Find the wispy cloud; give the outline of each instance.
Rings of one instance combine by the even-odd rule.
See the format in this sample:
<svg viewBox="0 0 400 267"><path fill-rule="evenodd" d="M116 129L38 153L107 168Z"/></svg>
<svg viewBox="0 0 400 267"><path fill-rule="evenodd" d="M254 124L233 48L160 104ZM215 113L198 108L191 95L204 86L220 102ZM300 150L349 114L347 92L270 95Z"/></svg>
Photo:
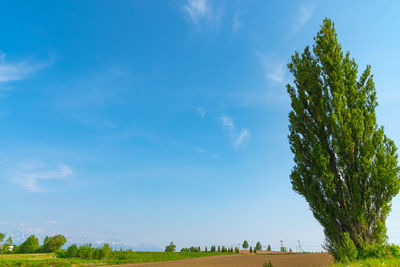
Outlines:
<svg viewBox="0 0 400 267"><path fill-rule="evenodd" d="M308 21L312 18L312 16L315 6L314 4L306 4L308 5L303 4L299 9L298 12L297 17L294 28L295 32L296 32L303 28Z"/></svg>
<svg viewBox="0 0 400 267"><path fill-rule="evenodd" d="M238 129L235 125L232 117L227 116L223 114L220 118L220 120L224 129L227 130L232 140L233 144L234 147L237 148L244 144L250 136L250 133L248 129Z"/></svg>
<svg viewBox="0 0 400 267"><path fill-rule="evenodd" d="M234 14L232 26L232 31L235 32L239 31L243 26L243 24L239 17L239 13L237 12Z"/></svg>
<svg viewBox="0 0 400 267"><path fill-rule="evenodd" d="M237 147L241 145L246 139L247 138L249 137L249 131L246 129L242 129L244 130L241 130L234 143L235 147Z"/></svg>
<svg viewBox="0 0 400 267"><path fill-rule="evenodd" d="M218 28L220 24L222 15L222 10L217 7L213 7L208 0L186 0L185 4L182 7L185 17L189 22L198 27L202 24L207 24L214 27Z"/></svg>
<svg viewBox="0 0 400 267"><path fill-rule="evenodd" d="M206 19L210 18L210 17L212 13L212 9L207 0L187 0L186 4L183 7L183 8L185 12L192 22L196 24L200 22L200 20Z"/></svg>
<svg viewBox="0 0 400 267"><path fill-rule="evenodd" d="M286 82L286 70L285 66L284 61L279 61L273 60L262 53L258 52L256 52L256 54L259 59L264 71L265 75L266 78L274 83L283 84Z"/></svg>
<svg viewBox="0 0 400 267"><path fill-rule="evenodd" d="M18 61L14 61L10 62L6 60L6 56L4 53L0 53L0 83L6 83L6 82L22 80L28 77L32 74L49 65L49 63L33 63L27 60Z"/></svg>
<svg viewBox="0 0 400 267"><path fill-rule="evenodd" d="M225 115L222 115L220 118L222 122L223 126L224 127L231 131L235 130L235 127L233 122L233 118Z"/></svg>
<svg viewBox="0 0 400 267"><path fill-rule="evenodd" d="M18 169L14 170L11 176L11 180L15 183L19 185L24 189L33 192L42 192L47 190L39 184L44 181L49 180L57 180L69 177L69 176L73 175L72 169L68 166L62 163L60 163L50 169L45 163L39 161L20 165Z"/></svg>
<svg viewBox="0 0 400 267"><path fill-rule="evenodd" d="M204 118L206 114L206 112L204 108L199 107L195 110L197 110L197 112L201 118Z"/></svg>
<svg viewBox="0 0 400 267"><path fill-rule="evenodd" d="M206 154L207 155L215 159L219 159L219 156L208 151L200 147L197 147L196 150L197 152Z"/></svg>
<svg viewBox="0 0 400 267"><path fill-rule="evenodd" d="M58 225L59 223L59 222L52 220L47 220L43 222L46 224Z"/></svg>

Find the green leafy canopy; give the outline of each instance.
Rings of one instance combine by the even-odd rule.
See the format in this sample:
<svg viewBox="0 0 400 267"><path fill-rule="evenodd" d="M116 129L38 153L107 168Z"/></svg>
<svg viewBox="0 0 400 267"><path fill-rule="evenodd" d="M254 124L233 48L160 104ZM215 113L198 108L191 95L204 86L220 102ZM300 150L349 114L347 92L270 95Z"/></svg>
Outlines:
<svg viewBox="0 0 400 267"><path fill-rule="evenodd" d="M379 127L376 121L375 109L377 105L376 92L370 65L359 77L357 65L348 52L344 54L338 40L332 20L325 19L315 38L315 43L312 48L307 46L302 54L295 52L288 67L294 78L294 84L286 86L291 99L292 110L289 114L289 141L295 164L290 176L293 189L306 199L314 216L323 227L326 238L326 247L336 259L346 258L350 260L355 257L353 246L359 251L371 243L382 244L387 240L385 221L390 210L390 203L393 197L398 194L400 185L398 161L394 142L385 135L383 127Z"/></svg>

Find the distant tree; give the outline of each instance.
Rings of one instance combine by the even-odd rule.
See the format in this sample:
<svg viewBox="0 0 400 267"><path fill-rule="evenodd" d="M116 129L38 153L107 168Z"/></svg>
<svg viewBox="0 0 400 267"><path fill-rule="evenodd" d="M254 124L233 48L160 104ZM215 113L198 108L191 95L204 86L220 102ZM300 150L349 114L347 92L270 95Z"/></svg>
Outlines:
<svg viewBox="0 0 400 267"><path fill-rule="evenodd" d="M112 249L108 243L105 243L102 248L101 250L102 254L102 257L100 258L105 259L109 258L112 252Z"/></svg>
<svg viewBox="0 0 400 267"><path fill-rule="evenodd" d="M254 249L254 253L256 254L257 253L257 249L255 247Z"/></svg>
<svg viewBox="0 0 400 267"><path fill-rule="evenodd" d="M66 254L67 257L69 258L73 257L77 257L78 255L78 248L76 244L74 244L69 247L68 248Z"/></svg>
<svg viewBox="0 0 400 267"><path fill-rule="evenodd" d="M308 45L302 53L295 52L288 67L294 78L293 84L286 87L290 96L292 110L289 114L289 141L295 164L290 175L293 190L305 198L314 216L324 229L325 239L325 248L339 261L350 261L358 257L349 247L355 247L359 252L373 244L382 245L387 239L386 219L391 209L391 200L399 193L400 183L397 149L393 140L387 137L382 126L378 126L375 109L378 105L375 86L369 64L359 76L358 66L348 51L344 52L338 40L333 21L326 18L322 24L320 30L314 38L315 42L311 49Z"/></svg>
<svg viewBox="0 0 400 267"><path fill-rule="evenodd" d="M240 251L239 247L235 247L235 253L239 253Z"/></svg>
<svg viewBox="0 0 400 267"><path fill-rule="evenodd" d="M166 246L165 251L166 252L175 252L176 250L176 245L172 242L170 242L170 244Z"/></svg>
<svg viewBox="0 0 400 267"><path fill-rule="evenodd" d="M271 246L269 245L268 244L267 251L271 251Z"/></svg>
<svg viewBox="0 0 400 267"><path fill-rule="evenodd" d="M62 235L55 235L57 236L49 237L46 236L42 249L43 252L54 252L60 250L63 245L67 242L67 239Z"/></svg>
<svg viewBox="0 0 400 267"><path fill-rule="evenodd" d="M38 251L39 249L39 240L34 235L30 235L19 247L18 252L21 253L34 253Z"/></svg>
<svg viewBox="0 0 400 267"><path fill-rule="evenodd" d="M222 247L218 246L217 252L221 252L221 248Z"/></svg>
<svg viewBox="0 0 400 267"><path fill-rule="evenodd" d="M201 252L201 248L202 247L198 246L198 252Z"/></svg>
<svg viewBox="0 0 400 267"><path fill-rule="evenodd" d="M245 249L249 248L249 245L246 239L243 243L242 247Z"/></svg>
<svg viewBox="0 0 400 267"><path fill-rule="evenodd" d="M255 248L258 250L262 250L262 246L260 242L261 241L258 241Z"/></svg>
<svg viewBox="0 0 400 267"><path fill-rule="evenodd" d="M210 251L212 252L216 252L216 246L214 245L212 245Z"/></svg>
<svg viewBox="0 0 400 267"><path fill-rule="evenodd" d="M289 251L291 254L293 252L291 248L290 247Z"/></svg>
<svg viewBox="0 0 400 267"><path fill-rule="evenodd" d="M209 251L208 250L207 245L205 248L205 252Z"/></svg>
<svg viewBox="0 0 400 267"><path fill-rule="evenodd" d="M253 253L253 249L251 245L249 251L251 253Z"/></svg>
<svg viewBox="0 0 400 267"><path fill-rule="evenodd" d="M0 234L0 243L3 242L4 238L5 238L5 234L1 233Z"/></svg>

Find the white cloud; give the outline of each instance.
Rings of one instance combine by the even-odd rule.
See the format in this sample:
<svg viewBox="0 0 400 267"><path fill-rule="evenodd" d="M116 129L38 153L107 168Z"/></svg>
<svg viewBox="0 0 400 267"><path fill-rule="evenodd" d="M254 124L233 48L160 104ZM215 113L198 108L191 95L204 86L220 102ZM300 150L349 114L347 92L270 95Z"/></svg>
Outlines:
<svg viewBox="0 0 400 267"><path fill-rule="evenodd" d="M242 28L243 24L240 19L239 16L240 15L236 12L233 18L232 29L233 32L236 32Z"/></svg>
<svg viewBox="0 0 400 267"><path fill-rule="evenodd" d="M30 75L48 65L48 63L32 63L28 61L21 61L9 62L5 60L6 55L2 53L0 55L0 83L5 83L7 82L21 80L26 78Z"/></svg>
<svg viewBox="0 0 400 267"><path fill-rule="evenodd" d="M263 54L259 52L256 52L257 57L258 57L263 68L265 73L266 78L274 83L283 84L286 82L286 70L285 66L284 61L275 61Z"/></svg>
<svg viewBox="0 0 400 267"><path fill-rule="evenodd" d="M210 18L212 13L212 9L207 0L187 0L186 4L182 7L187 15L191 20L192 22L196 24L200 22L200 20Z"/></svg>
<svg viewBox="0 0 400 267"><path fill-rule="evenodd" d="M225 128L228 132L232 140L233 144L234 147L237 148L243 144L248 139L250 135L249 131L246 129L237 129L237 128L234 123L233 118L225 115L222 115L220 118L223 128Z"/></svg>
<svg viewBox="0 0 400 267"><path fill-rule="evenodd" d="M225 115L222 115L221 118L222 125L226 128L230 130L234 130L235 128L233 121L234 120L230 117Z"/></svg>
<svg viewBox="0 0 400 267"><path fill-rule="evenodd" d="M206 25L211 26L211 28L218 29L221 23L223 12L223 8L219 6L212 6L208 0L186 0L184 5L182 7L183 12L186 19L191 23L198 28L201 26Z"/></svg>
<svg viewBox="0 0 400 267"><path fill-rule="evenodd" d="M206 113L205 109L200 107L196 109L198 110L197 111L200 117L203 118L205 117Z"/></svg>
<svg viewBox="0 0 400 267"><path fill-rule="evenodd" d="M10 179L15 183L19 185L26 190L33 192L41 192L46 190L38 183L48 180L56 180L66 178L74 174L73 173L72 169L68 166L62 163L57 164L54 168L48 168L46 164L42 162L38 161L39 162L31 162L24 164L20 165L18 169L14 171Z"/></svg>
<svg viewBox="0 0 400 267"><path fill-rule="evenodd" d="M51 224L55 225L59 224L59 222L51 220L44 221L45 224Z"/></svg>
<svg viewBox="0 0 400 267"><path fill-rule="evenodd" d="M200 153L203 153L215 159L219 159L219 156L208 151L203 149L204 148L199 147L195 149L197 150L196 151Z"/></svg>
<svg viewBox="0 0 400 267"><path fill-rule="evenodd" d="M313 4L309 4L307 5L302 5L298 11L297 19L296 21L295 28L294 28L296 32L300 30L312 17L312 15L315 6Z"/></svg>
<svg viewBox="0 0 400 267"><path fill-rule="evenodd" d="M284 81L285 75L284 64L282 63L276 63L271 69L271 70L267 72L267 77L270 79L279 83L281 83Z"/></svg>
<svg viewBox="0 0 400 267"><path fill-rule="evenodd" d="M234 143L234 146L237 147L241 145L249 136L249 131L246 129L242 129L244 130L241 130Z"/></svg>

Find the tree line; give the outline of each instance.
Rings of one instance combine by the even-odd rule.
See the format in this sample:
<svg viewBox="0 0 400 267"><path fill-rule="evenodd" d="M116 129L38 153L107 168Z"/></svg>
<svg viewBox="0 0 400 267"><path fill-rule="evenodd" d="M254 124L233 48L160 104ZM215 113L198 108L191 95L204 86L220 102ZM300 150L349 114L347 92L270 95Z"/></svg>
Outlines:
<svg viewBox="0 0 400 267"><path fill-rule="evenodd" d="M45 253L54 252L60 250L63 245L67 242L65 236L61 235L57 235L50 237L46 236L41 247L39 244L39 239L33 235L29 236L23 243L19 245L13 244L12 238L8 237L4 242L5 235L2 233L0 233L0 240L1 246L0 253L6 254L27 253Z"/></svg>

